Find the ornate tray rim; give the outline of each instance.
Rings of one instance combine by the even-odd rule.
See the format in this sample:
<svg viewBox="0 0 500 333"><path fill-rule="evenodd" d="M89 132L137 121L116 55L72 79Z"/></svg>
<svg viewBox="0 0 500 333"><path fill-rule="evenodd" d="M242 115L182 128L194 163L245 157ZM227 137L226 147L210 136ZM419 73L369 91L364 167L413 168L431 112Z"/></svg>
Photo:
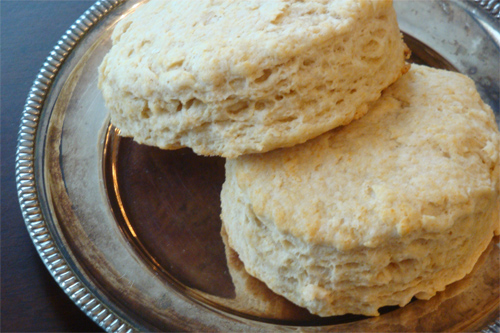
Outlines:
<svg viewBox="0 0 500 333"><path fill-rule="evenodd" d="M62 255L60 250L54 242L44 219L38 198L35 175L34 161L35 157L35 142L40 118L43 107L52 85L57 75L65 61L84 36L106 15L127 0L104 0L98 1L82 14L60 39L44 63L31 88L22 113L16 156L16 182L19 201L23 217L30 236L40 257L52 276L63 290L80 309L97 324L106 331L133 332L134 329L130 323L116 314L104 304L79 280Z"/></svg>
<svg viewBox="0 0 500 333"><path fill-rule="evenodd" d="M18 196L23 218L30 236L43 262L53 277L62 289L79 308L98 325L106 331L132 332L136 330L131 323L114 312L91 292L77 276L61 254L61 250L52 238L43 216L38 197L34 163L35 157L35 144L41 113L54 81L63 64L82 39L98 22L126 0L103 0L98 1L82 14L60 39L44 63L31 88L22 113L17 146L15 171ZM479 8L497 24L500 20L500 0L466 0L471 4ZM482 330L486 332L500 332L500 317Z"/></svg>

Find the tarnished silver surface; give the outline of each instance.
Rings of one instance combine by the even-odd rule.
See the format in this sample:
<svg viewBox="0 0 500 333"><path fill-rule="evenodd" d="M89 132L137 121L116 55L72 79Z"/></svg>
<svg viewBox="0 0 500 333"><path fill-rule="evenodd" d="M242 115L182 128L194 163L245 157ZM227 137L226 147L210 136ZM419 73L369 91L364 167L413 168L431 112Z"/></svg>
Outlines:
<svg viewBox="0 0 500 333"><path fill-rule="evenodd" d="M435 299L430 303L415 302L374 319L352 317L321 320L307 317L302 322L264 318L267 313L250 314L231 298L231 288L218 294L209 288L214 282L195 281L193 277L209 277L208 270L203 265L194 267L191 272L178 272L176 263L171 264L159 254L154 254L143 237L134 233L140 230L140 220L128 220L126 198L115 178L119 176L118 150L127 147L108 125L108 116L96 84L97 76L96 69L110 45L109 36L115 24L141 4L140 0L104 0L98 2L82 15L60 40L44 64L33 85L24 108L18 141L16 177L20 205L28 231L43 261L57 282L74 302L104 330L122 332L162 330L168 329L241 331L256 330L309 330L356 331L379 330L390 331L415 330L422 327L416 314L444 306ZM441 1L394 1L401 28L407 35L419 60L432 65L455 69L472 77L485 101L492 106L499 124L500 40L499 36L500 0ZM499 332L498 312L491 309L477 309L478 316L469 325L463 317L464 326L455 323L447 328L453 330L482 326L484 332ZM216 170L220 163L214 159L209 165L193 156L188 162ZM176 249L180 256L191 248L188 242L179 243ZM456 295L441 294L443 305ZM166 157L162 155L152 161L164 162ZM141 197L129 199L140 205ZM146 157L160 153L147 151ZM212 266L219 267L220 261L214 261ZM188 265L194 261L180 261Z"/></svg>
<svg viewBox="0 0 500 333"><path fill-rule="evenodd" d="M56 281L65 292L83 311L106 331L129 332L133 331L132 325L125 319L117 315L113 309L95 295L75 273L75 268L70 265L65 257L64 245L59 241L53 230L53 223L58 223L52 219L47 220L47 202L43 201L47 196L40 193L45 191L37 181L43 177L43 168L41 161L45 152L37 143L45 138L45 133L40 128L41 119L47 112L47 99L55 97L50 95L53 86L56 79L64 69L64 64L76 47L80 47L81 41L90 30L95 28L96 24L124 1L120 0L104 0L97 2L86 11L70 28L57 44L44 63L30 91L23 111L18 139L18 146L16 156L16 181L21 210L30 236L42 260Z"/></svg>

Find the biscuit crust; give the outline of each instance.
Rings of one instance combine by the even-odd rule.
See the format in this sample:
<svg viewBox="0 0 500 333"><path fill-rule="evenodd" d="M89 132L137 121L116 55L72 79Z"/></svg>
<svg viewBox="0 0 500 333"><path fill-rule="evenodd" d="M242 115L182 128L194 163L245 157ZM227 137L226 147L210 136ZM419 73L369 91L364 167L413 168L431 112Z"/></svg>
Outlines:
<svg viewBox="0 0 500 333"><path fill-rule="evenodd" d="M118 24L112 35L113 46L99 68L99 85L111 115L111 122L120 129L123 136L132 136L137 142L169 149L189 146L198 154L233 158L243 154L268 151L301 143L340 125L344 125L364 115L370 103L379 97L381 91L400 77L408 68L405 60L408 50L402 41L391 0L372 1L360 0L302 1L178 1L150 0Z"/></svg>
<svg viewBox="0 0 500 333"><path fill-rule="evenodd" d="M412 69L386 91L363 118L295 147L259 154L243 156L226 162L226 179L222 193L222 217L231 247L238 253L248 272L263 281L277 293L321 316L338 315L349 313L377 315L377 309L386 305L406 305L413 296L426 299L468 273L495 233L500 232L500 170L499 163L500 137L492 110L482 102L471 80L459 74L412 64Z"/></svg>

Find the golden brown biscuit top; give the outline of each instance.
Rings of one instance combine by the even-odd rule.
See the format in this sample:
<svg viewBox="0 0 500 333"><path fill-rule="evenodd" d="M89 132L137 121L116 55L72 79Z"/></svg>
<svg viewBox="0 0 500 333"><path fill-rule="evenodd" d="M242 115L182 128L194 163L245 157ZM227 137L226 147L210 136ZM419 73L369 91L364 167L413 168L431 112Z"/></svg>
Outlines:
<svg viewBox="0 0 500 333"><path fill-rule="evenodd" d="M418 237L419 233L444 232L461 217L499 204L499 161L500 137L491 109L482 102L471 80L459 74L413 65L410 71L384 92L366 116L348 125L326 133L301 145L268 153L243 156L227 163L228 171L236 173L238 185L259 219L276 225L280 230L313 243L333 245L341 250L360 246L375 247L390 238L399 236Z"/></svg>
<svg viewBox="0 0 500 333"><path fill-rule="evenodd" d="M387 0L375 1L358 0L302 1L255 0L251 1L178 1L152 0L146 5L138 8L137 12L121 21L113 32L113 44L117 46L112 51L114 61L123 62L123 71L133 71L132 65L140 71L137 76L145 76L144 69L149 67L151 80L158 80L163 89L172 93L182 95L184 89L195 90L199 95L205 91L210 92L203 97L204 102L228 98L239 85L238 78L255 78L265 76L265 69L284 63L295 56L332 38L339 38L350 29L355 21L392 9L392 1ZM135 94L147 96L150 92L146 91L140 92L141 87L129 82ZM213 89L218 90L227 85L227 92L221 95L213 94ZM226 84L234 78L233 84Z"/></svg>

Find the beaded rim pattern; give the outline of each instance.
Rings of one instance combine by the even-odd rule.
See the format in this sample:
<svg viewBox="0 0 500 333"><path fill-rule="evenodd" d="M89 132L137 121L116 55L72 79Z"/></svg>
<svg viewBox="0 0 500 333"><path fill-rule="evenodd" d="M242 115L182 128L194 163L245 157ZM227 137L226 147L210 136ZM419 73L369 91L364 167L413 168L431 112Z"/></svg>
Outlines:
<svg viewBox="0 0 500 333"><path fill-rule="evenodd" d="M34 157L35 142L41 113L47 96L54 80L64 62L75 47L86 34L93 27L107 14L126 0L99 0L80 16L61 38L48 57L36 78L30 91L22 113L16 156L16 179L18 196L23 217L30 236L42 260L49 271L59 285L75 304L95 322L107 332L133 332L134 328L122 318L116 314L91 293L89 289L81 282L67 263L53 240L44 220L37 195L34 165ZM469 0L498 20L500 19L500 0ZM485 333L491 333L500 332L500 317L482 330Z"/></svg>
<svg viewBox="0 0 500 333"><path fill-rule="evenodd" d="M16 155L16 179L18 196L23 217L30 236L42 260L49 271L59 285L75 304L95 322L105 330L109 332L133 332L134 330L127 322L112 311L91 293L89 289L82 283L68 265L54 241L48 229L41 210L37 193L34 164L35 142L40 118L44 103L54 80L61 67L71 52L84 36L105 16L126 0L99 0L80 16L61 38L44 63L29 93L22 115Z"/></svg>
<svg viewBox="0 0 500 333"><path fill-rule="evenodd" d="M500 0L468 0L479 6L484 10L490 14L492 16L498 20L500 20Z"/></svg>

